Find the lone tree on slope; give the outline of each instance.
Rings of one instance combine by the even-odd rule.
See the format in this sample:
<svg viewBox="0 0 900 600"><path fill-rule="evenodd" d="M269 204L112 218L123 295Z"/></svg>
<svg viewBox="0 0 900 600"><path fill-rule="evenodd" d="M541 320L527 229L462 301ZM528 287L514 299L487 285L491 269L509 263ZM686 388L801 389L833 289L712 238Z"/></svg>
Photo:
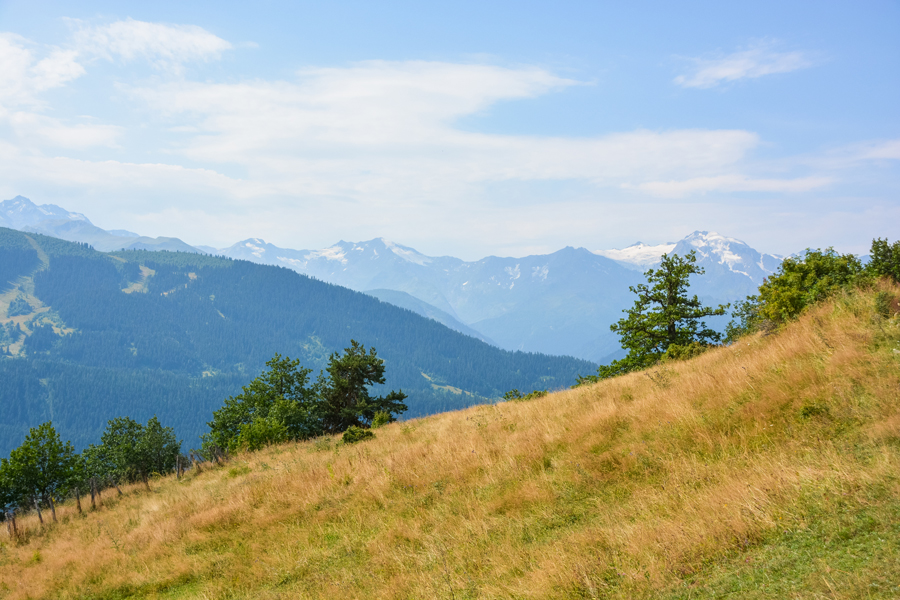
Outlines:
<svg viewBox="0 0 900 600"><path fill-rule="evenodd" d="M628 350L627 357L600 368L597 376L579 377L578 384L588 383L652 366L673 346L684 347L697 343L704 344L717 343L722 339L719 333L707 327L702 318L724 315L729 305L721 305L716 308L704 307L696 295L688 298L689 276L705 274L704 268L696 266L696 252L692 251L683 257L676 255L663 255L658 270L651 269L646 272L647 283L628 288L638 296L633 307L625 311L627 316L610 326L611 330L620 334L622 347Z"/></svg>

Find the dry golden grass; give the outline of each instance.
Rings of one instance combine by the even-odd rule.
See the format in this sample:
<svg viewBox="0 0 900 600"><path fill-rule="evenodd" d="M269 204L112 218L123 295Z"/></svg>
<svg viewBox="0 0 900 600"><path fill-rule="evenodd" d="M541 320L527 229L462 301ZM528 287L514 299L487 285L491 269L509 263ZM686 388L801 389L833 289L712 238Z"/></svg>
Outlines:
<svg viewBox="0 0 900 600"><path fill-rule="evenodd" d="M171 477L156 481L149 493L140 486L124 488L124 498L106 491L101 509L79 516L71 505L59 507L60 523L39 531L34 515L18 520L26 538L0 547L0 598L447 598L692 597L711 596L825 598L892 597L891 578L900 577L896 522L900 505L900 360L900 317L878 318L871 290L842 297L817 308L778 334L751 338L693 359L528 401L480 407L382 427L374 440L346 447L329 438L240 455L222 467L209 468L180 482ZM866 542L856 563L840 553ZM900 289L882 283L880 289L900 296Z"/></svg>

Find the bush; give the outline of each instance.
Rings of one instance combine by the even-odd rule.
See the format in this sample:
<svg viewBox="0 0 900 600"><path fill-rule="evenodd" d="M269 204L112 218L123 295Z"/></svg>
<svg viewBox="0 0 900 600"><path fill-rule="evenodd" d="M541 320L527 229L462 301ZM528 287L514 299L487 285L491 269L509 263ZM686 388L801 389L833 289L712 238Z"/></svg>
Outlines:
<svg viewBox="0 0 900 600"><path fill-rule="evenodd" d="M375 415L372 421L371 428L376 429L382 426L395 421L396 419L389 412L385 411L378 411Z"/></svg>
<svg viewBox="0 0 900 600"><path fill-rule="evenodd" d="M733 319L726 328L726 343L732 343L740 337L760 330L766 331L792 320L799 316L805 309L835 293L863 281L868 273L858 258L851 254L841 255L829 248L824 251L808 249L802 257L784 259L777 272L763 282L757 296L748 296L745 301L737 303L732 314Z"/></svg>
<svg viewBox="0 0 900 600"><path fill-rule="evenodd" d="M831 248L824 250L807 250L802 258L785 258L776 274L766 280L759 288L759 299L758 318L779 324L785 323L797 317L806 308L826 298L832 294L857 282L864 273L863 265L857 257L851 254L840 255Z"/></svg>
<svg viewBox="0 0 900 600"><path fill-rule="evenodd" d="M370 439L375 437L374 433L369 429L365 429L357 426L351 426L343 433L342 440L345 444L351 444Z"/></svg>
<svg viewBox="0 0 900 600"><path fill-rule="evenodd" d="M524 401L539 398L545 396L549 393L547 390L536 390L524 395L517 389L513 389L503 395L503 399L507 401Z"/></svg>
<svg viewBox="0 0 900 600"><path fill-rule="evenodd" d="M671 344L661 358L664 361L677 361L688 360L700 355L715 346L694 341L686 345Z"/></svg>
<svg viewBox="0 0 900 600"><path fill-rule="evenodd" d="M251 423L241 425L240 429L240 433L237 439L237 447L252 451L258 450L267 446L287 441L290 437L287 427L280 420L270 417L257 417Z"/></svg>

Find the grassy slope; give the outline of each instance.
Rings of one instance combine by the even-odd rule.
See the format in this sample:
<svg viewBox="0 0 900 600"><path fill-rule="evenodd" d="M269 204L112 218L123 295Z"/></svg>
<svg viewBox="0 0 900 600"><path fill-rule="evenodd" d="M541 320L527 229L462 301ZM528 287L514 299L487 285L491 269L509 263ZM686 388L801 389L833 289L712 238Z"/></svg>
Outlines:
<svg viewBox="0 0 900 600"><path fill-rule="evenodd" d="M892 598L900 596L900 356L900 316L887 321L876 316L872 292L836 298L776 335L752 338L689 361L530 401L487 406L391 425L377 431L377 440L339 447L330 439L272 448L190 476L182 483L169 478L155 482L152 493L135 486L120 500L106 493L103 508L79 518L69 504L59 509L61 522L39 533L34 516L19 520L29 530L25 541L0 547L0 598L558 598L603 597L626 598Z"/></svg>

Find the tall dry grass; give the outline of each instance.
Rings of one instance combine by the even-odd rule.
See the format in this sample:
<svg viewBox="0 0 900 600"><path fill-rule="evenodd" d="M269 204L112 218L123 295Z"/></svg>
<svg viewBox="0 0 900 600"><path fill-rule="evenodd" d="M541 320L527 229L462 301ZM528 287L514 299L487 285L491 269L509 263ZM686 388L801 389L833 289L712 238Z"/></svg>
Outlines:
<svg viewBox="0 0 900 600"><path fill-rule="evenodd" d="M223 467L207 469L180 482L170 477L154 482L149 493L140 486L125 488L122 499L107 491L100 509L79 516L70 505L59 507L60 523L40 529L33 515L18 519L24 539L0 547L0 598L481 598L658 597L696 586L735 561L816 525L814 515L882 506L900 497L900 357L900 318L879 318L871 290L840 297L818 307L776 335L752 337L684 363L675 363L526 402L509 402L385 426L373 441L342 447L332 437L240 455ZM796 597L851 597L872 579L863 572L800 582ZM900 289L881 282L879 289L900 296Z"/></svg>

